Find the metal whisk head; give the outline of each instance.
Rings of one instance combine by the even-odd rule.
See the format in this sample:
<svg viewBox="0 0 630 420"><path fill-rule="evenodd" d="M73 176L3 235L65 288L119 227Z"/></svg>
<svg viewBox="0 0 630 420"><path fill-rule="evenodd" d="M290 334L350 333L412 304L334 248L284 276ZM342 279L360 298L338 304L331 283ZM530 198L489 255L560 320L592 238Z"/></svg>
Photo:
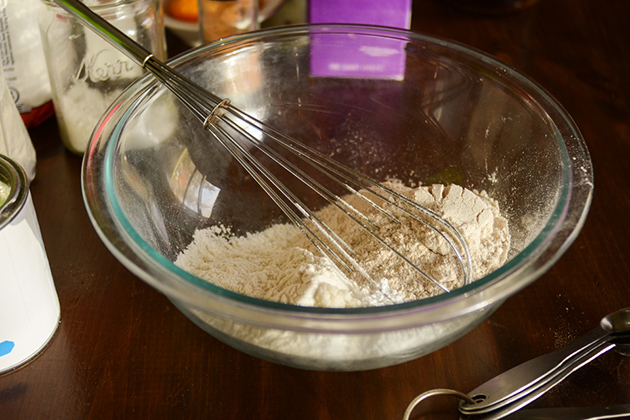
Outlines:
<svg viewBox="0 0 630 420"><path fill-rule="evenodd" d="M328 156L284 134L231 105L229 100L221 98L207 91L156 59L151 54L101 18L77 0L54 0L60 5L148 70L184 104L204 126L215 140L222 144L279 207L293 224L298 227L316 249L331 260L336 268L348 278L361 277L379 289L379 280L360 263L356 251L340 233L334 230L281 180L278 174L262 163L258 155L273 163L275 167L291 175L356 224L366 233L369 240L403 264L404 269L416 273L445 292L451 291L422 267L422 262L416 261L395 242L380 235L383 220L400 225L404 219L428 227L446 244L459 263L459 275L465 285L472 279L472 263L465 241L453 226L434 212L422 206L393 189L374 180L332 159ZM359 210L366 206L371 209L370 214ZM351 204L348 196L354 197Z"/></svg>
<svg viewBox="0 0 630 420"><path fill-rule="evenodd" d="M389 221L400 224L399 216L384 206L396 209L396 213L415 220L429 227L446 242L459 262L463 284L471 280L471 263L465 241L454 227L434 212L420 205L392 189L336 161L316 150L282 133L259 120L231 105L229 101L212 94L155 59L150 57L144 66L180 99L220 144L228 150L231 154L309 240L320 253L329 257L346 276L361 276L377 287L378 282L369 271L357 261L355 251L344 239L312 210L267 167L251 151L256 150L300 181L360 226L379 244L404 262L410 270L425 278L447 293L451 290L423 270L418 264L379 234L381 226L375 219L367 216L344 198L348 194L352 194L384 216ZM344 194L333 191L327 184L307 172L303 165L309 165L329 180L339 185ZM302 165L294 163L273 146L279 147L300 159Z"/></svg>

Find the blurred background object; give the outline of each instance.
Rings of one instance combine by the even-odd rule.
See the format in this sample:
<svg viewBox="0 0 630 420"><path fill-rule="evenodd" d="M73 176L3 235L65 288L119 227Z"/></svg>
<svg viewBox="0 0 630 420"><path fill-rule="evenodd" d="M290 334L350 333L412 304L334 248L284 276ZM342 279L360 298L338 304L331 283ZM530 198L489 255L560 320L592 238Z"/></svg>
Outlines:
<svg viewBox="0 0 630 420"><path fill-rule="evenodd" d="M188 46L193 47L200 45L202 41L202 35L199 22L199 0L163 0L164 16L165 25L171 32ZM305 20L305 2L302 0L257 0L257 18L259 26L277 26L295 23L303 23Z"/></svg>
<svg viewBox="0 0 630 420"><path fill-rule="evenodd" d="M199 0L199 19L202 39L204 43L245 32L253 31L259 28L258 13L258 0Z"/></svg>
<svg viewBox="0 0 630 420"><path fill-rule="evenodd" d="M37 20L38 11L41 5L40 0L2 0L0 4L0 57L6 80L13 99L27 127L36 126L53 115L53 108L51 100L51 90Z"/></svg>

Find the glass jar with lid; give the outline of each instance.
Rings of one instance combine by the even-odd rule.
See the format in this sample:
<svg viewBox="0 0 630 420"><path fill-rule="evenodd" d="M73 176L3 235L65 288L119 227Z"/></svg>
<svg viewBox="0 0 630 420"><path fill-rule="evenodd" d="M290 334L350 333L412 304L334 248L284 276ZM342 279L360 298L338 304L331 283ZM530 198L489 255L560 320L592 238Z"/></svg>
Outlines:
<svg viewBox="0 0 630 420"><path fill-rule="evenodd" d="M143 74L143 69L91 30L83 25L51 0L41 0L44 4L39 14L39 23L52 89L54 106L62 140L65 146L74 153L81 154L85 151L94 127L110 105L126 87ZM161 6L159 0L83 0L87 6L139 43L160 59L166 59L166 44Z"/></svg>

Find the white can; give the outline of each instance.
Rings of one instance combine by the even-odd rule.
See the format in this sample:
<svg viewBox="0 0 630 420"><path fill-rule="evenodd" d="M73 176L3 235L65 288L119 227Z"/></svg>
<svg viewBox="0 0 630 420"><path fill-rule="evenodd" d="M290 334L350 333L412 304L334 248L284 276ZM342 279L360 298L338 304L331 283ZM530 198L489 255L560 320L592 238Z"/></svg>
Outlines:
<svg viewBox="0 0 630 420"><path fill-rule="evenodd" d="M25 173L17 163L0 154L0 374L9 371L23 364L39 353L48 343L57 329L60 319L60 307L52 276L29 189Z"/></svg>

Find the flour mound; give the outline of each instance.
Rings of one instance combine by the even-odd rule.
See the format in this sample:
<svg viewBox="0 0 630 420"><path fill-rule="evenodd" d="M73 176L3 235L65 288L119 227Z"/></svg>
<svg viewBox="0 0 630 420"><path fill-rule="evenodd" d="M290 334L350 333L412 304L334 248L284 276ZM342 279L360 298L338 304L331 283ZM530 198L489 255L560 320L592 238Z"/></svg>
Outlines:
<svg viewBox="0 0 630 420"><path fill-rule="evenodd" d="M225 226L215 226L197 231L190 246L177 257L176 265L205 280L238 293L262 299L301 306L332 307L357 307L385 305L425 298L442 292L441 288L419 275L392 252L377 244L366 231L332 205L317 212L318 217L343 238L356 253L355 259L369 271L376 285L356 273L346 278L329 259L321 256L298 228L291 224L277 224L259 233L235 236ZM483 192L479 193L454 185L447 186L437 185L409 188L398 182L387 182L388 187L440 215L459 231L466 242L472 259L473 279L480 278L501 266L507 258L510 242L507 220L501 216L498 204ZM464 283L460 265L451 247L432 230L388 203L380 203L399 220L400 224L394 222L355 195L343 198L348 204L374 220L381 226L379 234L428 274L450 290L459 287Z"/></svg>

